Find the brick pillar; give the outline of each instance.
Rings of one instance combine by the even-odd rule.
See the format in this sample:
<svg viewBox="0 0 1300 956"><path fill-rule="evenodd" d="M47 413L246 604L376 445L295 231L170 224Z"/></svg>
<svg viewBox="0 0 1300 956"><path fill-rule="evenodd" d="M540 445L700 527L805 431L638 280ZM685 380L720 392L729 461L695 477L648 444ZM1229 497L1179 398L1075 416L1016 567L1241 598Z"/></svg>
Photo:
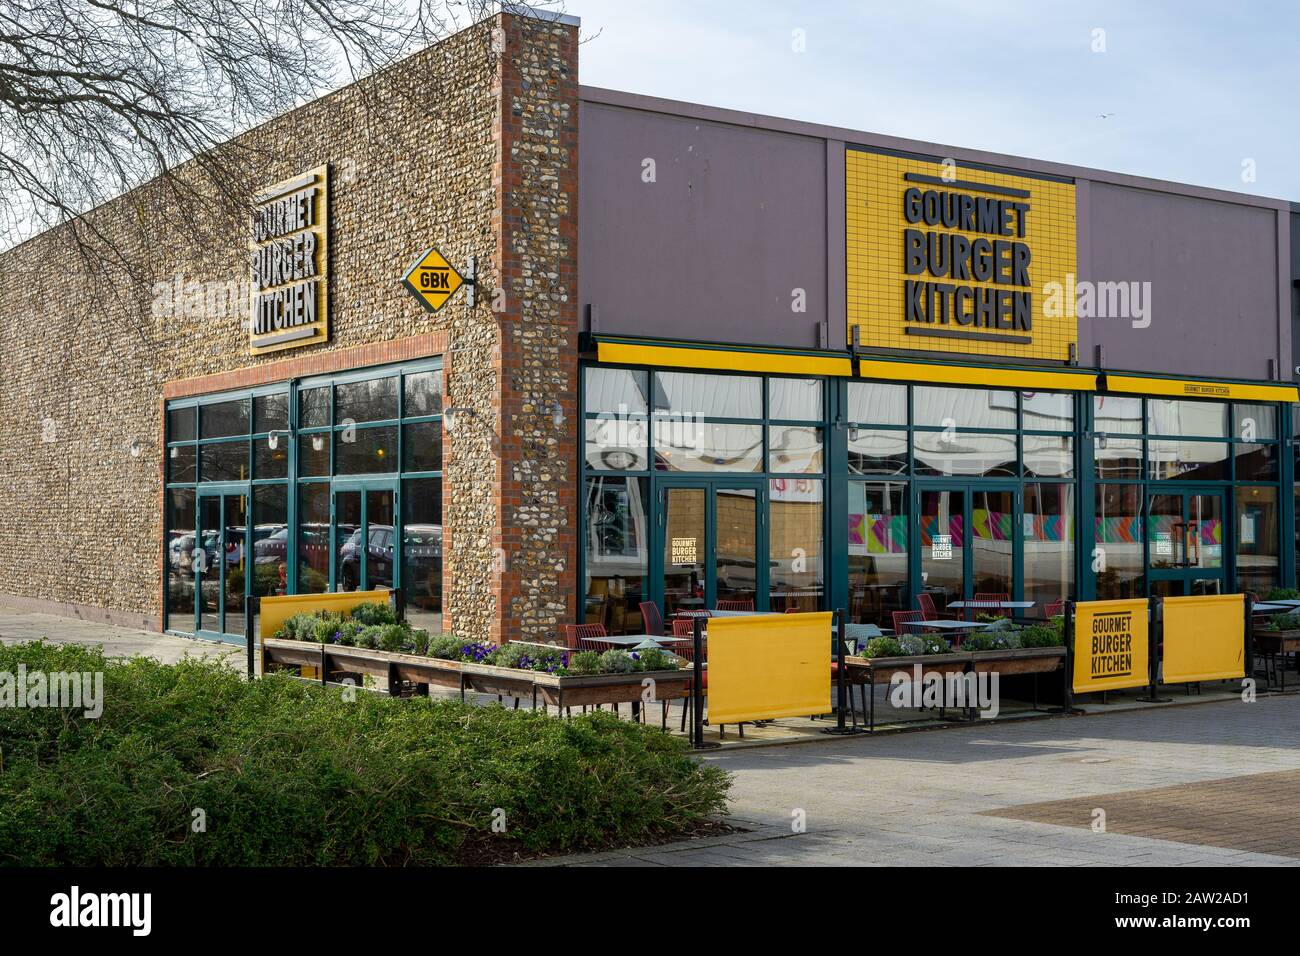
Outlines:
<svg viewBox="0 0 1300 956"><path fill-rule="evenodd" d="M576 25L542 15L535 18L502 14L496 44L502 55L498 135L496 271L504 297L498 304L499 392L495 428L501 442L495 477L498 525L494 540L496 613L491 638L553 640L562 625L575 619L578 472L577 341L578 34Z"/></svg>

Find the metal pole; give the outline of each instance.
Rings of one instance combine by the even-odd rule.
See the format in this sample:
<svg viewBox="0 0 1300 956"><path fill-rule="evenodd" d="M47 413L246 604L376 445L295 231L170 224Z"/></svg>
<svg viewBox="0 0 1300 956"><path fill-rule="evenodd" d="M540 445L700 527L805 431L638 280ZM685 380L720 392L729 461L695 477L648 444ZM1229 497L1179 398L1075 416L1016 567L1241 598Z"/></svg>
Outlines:
<svg viewBox="0 0 1300 956"><path fill-rule="evenodd" d="M260 608L260 598L256 596L245 596L245 631L247 662L247 676L250 681L255 678L255 649L256 639L255 616Z"/></svg>
<svg viewBox="0 0 1300 956"><path fill-rule="evenodd" d="M845 732L846 685L845 676L845 613L843 609L835 611L836 627L837 694L837 730L840 734Z"/></svg>
<svg viewBox="0 0 1300 956"><path fill-rule="evenodd" d="M390 589L389 594L390 603L394 613L396 621L399 623L405 622L405 607L404 592L400 589Z"/></svg>
<svg viewBox="0 0 1300 956"><path fill-rule="evenodd" d="M1249 594L1243 594L1244 614L1244 660L1245 664L1244 677L1253 679L1254 675L1252 623L1253 619L1253 597Z"/></svg>
<svg viewBox="0 0 1300 956"><path fill-rule="evenodd" d="M703 731L703 669L702 665L703 649L703 619L697 616L693 620L693 688L692 692L693 722L692 740L695 749L704 749Z"/></svg>
<svg viewBox="0 0 1300 956"><path fill-rule="evenodd" d="M1075 602L1067 599L1064 609L1064 637L1066 649L1063 696L1063 711L1067 714L1073 713L1072 681L1073 677L1075 653L1074 647L1075 635Z"/></svg>
<svg viewBox="0 0 1300 956"><path fill-rule="evenodd" d="M1158 648L1164 640L1163 599L1152 596L1148 598L1148 652L1149 684L1147 698L1139 698L1145 702L1170 702L1171 698L1162 698L1158 697L1160 660Z"/></svg>

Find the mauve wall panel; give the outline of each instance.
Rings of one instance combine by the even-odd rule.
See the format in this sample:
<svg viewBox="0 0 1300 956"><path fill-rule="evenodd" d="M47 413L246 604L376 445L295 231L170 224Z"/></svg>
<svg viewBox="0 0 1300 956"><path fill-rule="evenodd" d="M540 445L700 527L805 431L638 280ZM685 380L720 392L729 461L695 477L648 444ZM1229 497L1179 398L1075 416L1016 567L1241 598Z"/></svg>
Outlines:
<svg viewBox="0 0 1300 956"><path fill-rule="evenodd" d="M1151 282L1151 325L1135 329L1130 320L1119 318L1080 318L1081 362L1094 363L1096 344L1103 345L1108 368L1160 373L1267 379L1269 358L1278 359L1278 249L1276 213L1270 209L1093 182L1085 210L1089 248L1081 257L1088 280Z"/></svg>
<svg viewBox="0 0 1300 956"><path fill-rule="evenodd" d="M580 114L579 254L580 306L597 308L597 332L798 347L817 347L817 325L826 320L827 282L826 158L825 140L583 102ZM806 290L806 312L792 312L792 291ZM843 316L835 316L830 341L843 345ZM643 160L655 160L656 182L642 182Z"/></svg>

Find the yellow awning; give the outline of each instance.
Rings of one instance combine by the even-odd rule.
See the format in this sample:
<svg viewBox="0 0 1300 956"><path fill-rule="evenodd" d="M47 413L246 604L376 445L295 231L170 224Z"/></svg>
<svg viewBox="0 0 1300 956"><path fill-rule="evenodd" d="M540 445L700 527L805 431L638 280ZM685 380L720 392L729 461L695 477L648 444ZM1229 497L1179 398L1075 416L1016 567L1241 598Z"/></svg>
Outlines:
<svg viewBox="0 0 1300 956"><path fill-rule="evenodd" d="M1188 398L1211 398L1271 402L1283 402L1294 403L1300 400L1300 389L1295 385L1221 382L1121 375L1108 373L1103 377L1103 388L1108 392Z"/></svg>
<svg viewBox="0 0 1300 956"><path fill-rule="evenodd" d="M859 366L859 377L897 381L942 384L968 385L1025 390L1064 391L1094 391L1097 385L1097 375L1089 371L1009 368L982 366L966 366L862 359Z"/></svg>
<svg viewBox="0 0 1300 956"><path fill-rule="evenodd" d="M597 341L597 361L609 363L813 376L852 376L852 361L846 356L717 349L612 341Z"/></svg>

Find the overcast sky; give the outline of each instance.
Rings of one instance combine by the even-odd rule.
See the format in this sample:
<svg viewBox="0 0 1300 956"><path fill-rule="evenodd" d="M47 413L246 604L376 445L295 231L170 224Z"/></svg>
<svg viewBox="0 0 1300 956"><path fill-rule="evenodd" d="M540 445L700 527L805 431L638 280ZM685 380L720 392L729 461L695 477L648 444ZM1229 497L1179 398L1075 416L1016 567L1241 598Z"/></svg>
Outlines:
<svg viewBox="0 0 1300 956"><path fill-rule="evenodd" d="M565 0L565 11L582 18L581 79L582 83L961 146L1002 152L1300 201L1300 109L1300 4L1284 2L1000 2L996 0L905 0L901 2L801 2L714 0Z"/></svg>

